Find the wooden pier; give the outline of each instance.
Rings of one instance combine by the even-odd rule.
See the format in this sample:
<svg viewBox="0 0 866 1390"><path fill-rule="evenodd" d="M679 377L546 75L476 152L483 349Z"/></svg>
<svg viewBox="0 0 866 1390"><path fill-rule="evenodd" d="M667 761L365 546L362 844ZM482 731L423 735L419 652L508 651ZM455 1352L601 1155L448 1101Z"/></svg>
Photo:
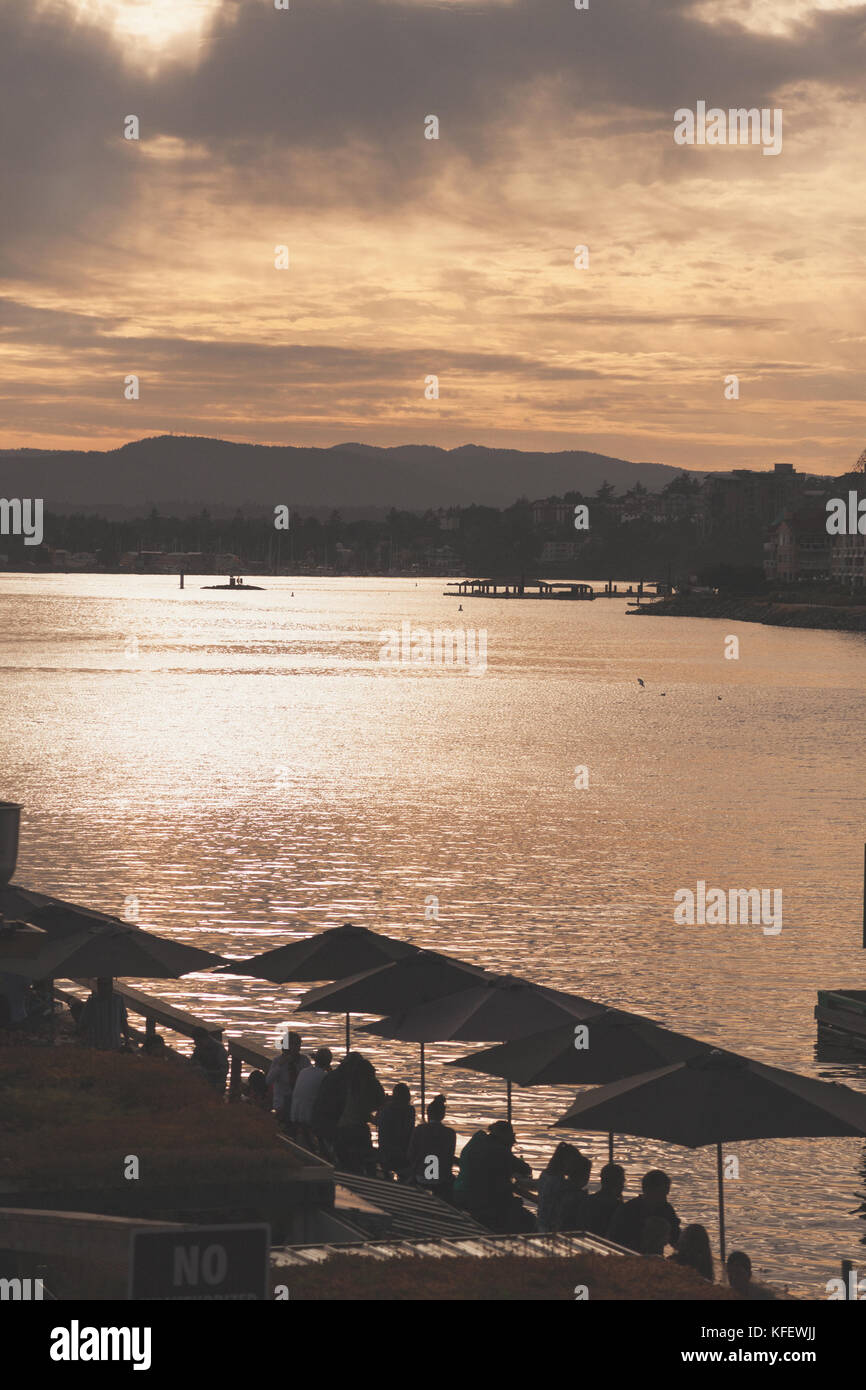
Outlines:
<svg viewBox="0 0 866 1390"><path fill-rule="evenodd" d="M583 581L534 578L491 578L455 580L444 592L445 597L577 601L590 601L600 598L613 598L637 601L644 597L656 598L668 592L668 586L660 581L606 581L603 589L596 591L590 583Z"/></svg>
<svg viewBox="0 0 866 1390"><path fill-rule="evenodd" d="M129 1029L136 1041L145 1042L156 1035L157 1025L179 1035L191 1038L197 1029L203 1028L218 1041L223 1042L229 1054L230 1066L228 1085L228 1098L231 1103L241 1098L243 1064L266 1071L279 1050L277 1046L268 1051L259 1039L246 1035L225 1038L221 1027L172 1006L165 1001L146 994L115 979L113 992L122 998L128 1013L145 1019L145 1030ZM54 982L54 996L67 1005L85 997L82 993ZM75 981L81 987L86 987L86 981Z"/></svg>
<svg viewBox="0 0 866 1390"><path fill-rule="evenodd" d="M817 1038L819 1047L831 1051L860 1054L866 1054L866 990L819 990L814 1015L817 1022Z"/></svg>
<svg viewBox="0 0 866 1390"><path fill-rule="evenodd" d="M554 581L539 579L465 579L443 592L446 597L473 597L506 599L561 600L593 600L596 596L591 585L582 582Z"/></svg>

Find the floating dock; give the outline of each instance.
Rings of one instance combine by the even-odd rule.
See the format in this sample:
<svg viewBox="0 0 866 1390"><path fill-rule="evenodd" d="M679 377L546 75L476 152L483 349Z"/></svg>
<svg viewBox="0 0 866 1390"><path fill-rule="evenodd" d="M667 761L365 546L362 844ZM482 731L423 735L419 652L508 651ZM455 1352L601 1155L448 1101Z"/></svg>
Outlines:
<svg viewBox="0 0 866 1390"><path fill-rule="evenodd" d="M596 596L592 586L586 583L565 581L550 581L539 579L489 579L466 579L445 590L444 595L448 597L475 597L509 599L515 599L593 600Z"/></svg>
<svg viewBox="0 0 866 1390"><path fill-rule="evenodd" d="M817 1037L819 1047L841 1050L866 1054L866 990L819 990L814 1015L817 1022Z"/></svg>
<svg viewBox="0 0 866 1390"><path fill-rule="evenodd" d="M640 602L643 597L657 598L668 592L669 587L660 581L606 581L603 589L596 590L586 581L514 578L501 578L456 579L443 595L449 597L514 598L540 600L591 601L597 598L617 598Z"/></svg>

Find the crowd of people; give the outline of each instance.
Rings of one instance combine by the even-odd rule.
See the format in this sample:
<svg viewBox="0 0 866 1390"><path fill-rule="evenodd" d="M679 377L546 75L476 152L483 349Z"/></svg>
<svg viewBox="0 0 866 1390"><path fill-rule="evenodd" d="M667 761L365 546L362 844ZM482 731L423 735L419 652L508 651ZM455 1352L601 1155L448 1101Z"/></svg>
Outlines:
<svg viewBox="0 0 866 1390"><path fill-rule="evenodd" d="M658 1168L644 1174L639 1194L628 1198L625 1168L611 1161L601 1168L597 1189L589 1191L592 1161L572 1144L560 1141L537 1181L529 1164L514 1152L516 1137L510 1121L499 1120L473 1134L457 1155L457 1132L445 1123L446 1098L438 1094L427 1107L427 1116L419 1124L408 1086L399 1082L387 1097L370 1060L352 1051L335 1067L330 1049L320 1048L311 1060L303 1054L300 1034L288 1033L285 1045L267 1072L253 1071L246 1080L246 1102L276 1111L281 1130L346 1171L420 1186L463 1210L493 1233L512 1233L585 1231L648 1257L667 1258L713 1283L715 1272L709 1236L703 1224L682 1225L669 1197L672 1179ZM749 1256L737 1250L726 1261L727 1282L744 1299L768 1299L775 1295L752 1282Z"/></svg>
<svg viewBox="0 0 866 1390"><path fill-rule="evenodd" d="M599 1236L644 1256L669 1259L713 1283L715 1268L708 1232L702 1224L682 1225L670 1200L671 1178L659 1168L644 1173L639 1194L627 1198L624 1167L611 1161L601 1167L597 1189L589 1191L592 1161L572 1144L560 1141L537 1181L529 1164L514 1152L516 1137L510 1121L499 1120L475 1132L457 1155L457 1132L445 1123L446 1099L441 1093L432 1100L419 1124L408 1085L399 1082L387 1096L370 1059L350 1050L335 1067L331 1050L322 1046L310 1058L303 1053L300 1033L290 1032L267 1070L251 1070L244 1087L244 1102L275 1113L282 1132L347 1172L415 1184L463 1210L491 1232L506 1234L580 1231ZM105 1048L132 1045L123 1000L100 982L86 1003L74 1009L79 1037L90 1045ZM218 1093L224 1094L230 1061L225 1046L203 1027L194 1030L191 1064ZM735 1250L726 1259L727 1284L745 1299L773 1299L773 1292L753 1282L749 1255ZM141 1050L155 1056L169 1053L162 1038L156 1033L146 1039Z"/></svg>

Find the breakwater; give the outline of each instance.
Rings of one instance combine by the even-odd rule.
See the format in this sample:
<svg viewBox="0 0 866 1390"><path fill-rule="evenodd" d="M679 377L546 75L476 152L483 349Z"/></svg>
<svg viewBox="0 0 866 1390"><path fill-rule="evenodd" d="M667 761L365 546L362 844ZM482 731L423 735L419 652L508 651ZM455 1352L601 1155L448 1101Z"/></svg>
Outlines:
<svg viewBox="0 0 866 1390"><path fill-rule="evenodd" d="M866 605L823 605L790 603L768 600L756 597L725 597L706 595L677 595L672 598L641 605L631 613L645 615L723 619L780 626L858 632L866 632Z"/></svg>

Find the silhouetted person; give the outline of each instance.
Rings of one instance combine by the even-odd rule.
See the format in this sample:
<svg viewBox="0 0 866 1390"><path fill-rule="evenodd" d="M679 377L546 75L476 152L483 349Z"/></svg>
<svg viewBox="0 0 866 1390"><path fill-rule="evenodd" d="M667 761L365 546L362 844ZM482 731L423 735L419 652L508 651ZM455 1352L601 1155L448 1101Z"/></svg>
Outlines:
<svg viewBox="0 0 866 1390"><path fill-rule="evenodd" d="M705 1227L700 1224L691 1224L682 1231L674 1254L669 1257L672 1262L690 1268L710 1282L714 1282L714 1266L709 1237Z"/></svg>
<svg viewBox="0 0 866 1390"><path fill-rule="evenodd" d="M545 1232L571 1231L584 1228L587 1196L585 1189L591 1170L591 1163L575 1146L562 1141L557 1146L547 1166L538 1180L538 1230Z"/></svg>
<svg viewBox="0 0 866 1390"><path fill-rule="evenodd" d="M590 1233L604 1237L608 1234L614 1215L623 1205L622 1195L625 1184L625 1171L621 1165L609 1161L600 1171L600 1185L595 1193L589 1194L586 1205L586 1230Z"/></svg>
<svg viewBox="0 0 866 1390"><path fill-rule="evenodd" d="M320 1150L332 1161L336 1161L336 1135L339 1122L345 1103L348 1084L344 1058L336 1068L325 1073L314 1101L312 1112L312 1129Z"/></svg>
<svg viewBox="0 0 866 1390"><path fill-rule="evenodd" d="M266 1076L263 1070L252 1070L249 1075L246 1082L244 1098L248 1103L262 1109L270 1110L270 1100Z"/></svg>
<svg viewBox="0 0 866 1390"><path fill-rule="evenodd" d="M568 1175L560 1206L561 1231L577 1231L586 1229L587 1208L588 1198L587 1186L591 1173L592 1161L585 1155L575 1150L575 1157Z"/></svg>
<svg viewBox="0 0 866 1390"><path fill-rule="evenodd" d="M646 1218L642 1224L640 1249L638 1253L645 1256L663 1257L666 1246L672 1243L670 1222L664 1217L653 1215Z"/></svg>
<svg viewBox="0 0 866 1390"><path fill-rule="evenodd" d="M286 1041L286 1045L272 1062L266 1076L267 1084L272 1085L273 1103L281 1128L288 1129L291 1122L291 1107L293 1090L301 1070L310 1067L309 1059L301 1053L302 1036L296 1032L289 1032Z"/></svg>
<svg viewBox="0 0 866 1390"><path fill-rule="evenodd" d="M378 1148L379 1164L386 1176L395 1174L399 1177L405 1174L408 1164L408 1152L410 1140L415 1126L415 1110L411 1103L410 1089L403 1083L398 1083L393 1089L392 1094L381 1109L378 1116Z"/></svg>
<svg viewBox="0 0 866 1390"><path fill-rule="evenodd" d="M514 1130L508 1121L496 1121L487 1132L479 1129L466 1144L459 1157L459 1173L455 1182L454 1193L456 1201L482 1224L494 1232L507 1233L527 1232L534 1229L534 1220L513 1190L513 1180L532 1178L531 1167L511 1153L515 1140Z"/></svg>
<svg viewBox="0 0 866 1390"><path fill-rule="evenodd" d="M373 1064L359 1053L349 1052L337 1069L345 1072L345 1099L337 1126L334 1144L340 1166L346 1171L361 1174L371 1174L375 1168L375 1158L372 1147L369 1125L369 1121L385 1099L385 1093L377 1077Z"/></svg>
<svg viewBox="0 0 866 1390"><path fill-rule="evenodd" d="M195 1044L191 1059L192 1065L202 1073L210 1085L221 1094L224 1092L228 1070L228 1055L225 1047L204 1028L200 1027L193 1030L192 1037Z"/></svg>
<svg viewBox="0 0 866 1390"><path fill-rule="evenodd" d="M316 1051L313 1058L313 1066L301 1069L295 1082L291 1102L291 1121L300 1142L312 1146L314 1145L313 1115L316 1101L323 1083L330 1072L332 1057L330 1049L323 1047Z"/></svg>
<svg viewBox="0 0 866 1390"><path fill-rule="evenodd" d="M670 1178L661 1170L651 1170L643 1176L641 1195L625 1203L614 1215L607 1234L609 1239L641 1253L644 1222L649 1218L661 1218L667 1221L670 1227L670 1244L677 1246L680 1233L680 1223L675 1211L667 1199L671 1184Z"/></svg>
<svg viewBox="0 0 866 1390"><path fill-rule="evenodd" d="M95 988L85 1003L77 1025L79 1035L84 1043L99 1050L117 1050L132 1043L125 1004L122 996L114 992L112 979L98 979Z"/></svg>
<svg viewBox="0 0 866 1390"><path fill-rule="evenodd" d="M440 1094L433 1099L427 1108L427 1121L417 1126L410 1139L407 1157L407 1167L417 1185L428 1188L436 1194L448 1198L453 1187L453 1164L456 1147L456 1132L443 1123L446 1110L445 1097Z"/></svg>
<svg viewBox="0 0 866 1390"><path fill-rule="evenodd" d="M749 1256L743 1251L733 1251L727 1258L726 1269L729 1286L743 1299L751 1301L775 1301L775 1294L770 1290L751 1281L752 1268Z"/></svg>

